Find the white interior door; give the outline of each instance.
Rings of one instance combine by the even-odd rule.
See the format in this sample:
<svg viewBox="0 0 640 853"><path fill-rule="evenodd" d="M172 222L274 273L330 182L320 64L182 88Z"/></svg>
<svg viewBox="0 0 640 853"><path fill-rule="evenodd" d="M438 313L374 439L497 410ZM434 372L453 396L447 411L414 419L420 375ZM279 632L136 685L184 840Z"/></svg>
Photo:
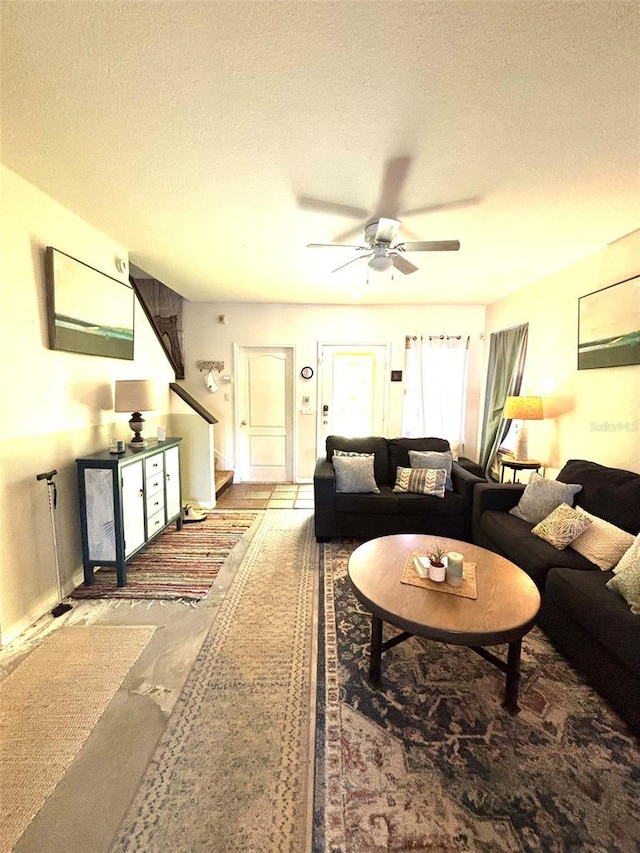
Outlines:
<svg viewBox="0 0 640 853"><path fill-rule="evenodd" d="M329 434L349 436L385 435L387 396L387 384L386 379L390 353L390 344L320 344L320 372L318 411L319 415L318 444L321 453Z"/></svg>
<svg viewBox="0 0 640 853"><path fill-rule="evenodd" d="M238 390L237 472L241 481L254 482L293 482L293 350L289 347L236 347Z"/></svg>

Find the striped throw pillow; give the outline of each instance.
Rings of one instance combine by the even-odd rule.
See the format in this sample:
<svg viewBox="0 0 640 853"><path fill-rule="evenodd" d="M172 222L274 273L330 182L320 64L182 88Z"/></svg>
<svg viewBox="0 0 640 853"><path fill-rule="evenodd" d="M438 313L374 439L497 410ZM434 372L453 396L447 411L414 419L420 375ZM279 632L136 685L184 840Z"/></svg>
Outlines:
<svg viewBox="0 0 640 853"><path fill-rule="evenodd" d="M444 499L447 472L445 468L435 469L420 468L418 469L398 467L396 473L396 481L393 491L397 493L407 492L435 496Z"/></svg>

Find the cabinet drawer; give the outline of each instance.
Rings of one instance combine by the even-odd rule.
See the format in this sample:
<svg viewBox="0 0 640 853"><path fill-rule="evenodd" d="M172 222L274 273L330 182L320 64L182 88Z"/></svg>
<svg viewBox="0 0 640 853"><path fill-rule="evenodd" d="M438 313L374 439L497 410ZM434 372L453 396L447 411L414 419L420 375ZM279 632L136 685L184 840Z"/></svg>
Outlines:
<svg viewBox="0 0 640 853"><path fill-rule="evenodd" d="M153 515L148 517L147 526L147 540L152 537L158 532L164 528L165 524L165 519L164 508Z"/></svg>
<svg viewBox="0 0 640 853"><path fill-rule="evenodd" d="M145 460L145 477L148 478L157 474L162 474L164 470L164 453L157 453Z"/></svg>
<svg viewBox="0 0 640 853"><path fill-rule="evenodd" d="M146 504L146 516L149 520L154 515L164 509L164 495L162 491L160 491L155 494L147 497Z"/></svg>
<svg viewBox="0 0 640 853"><path fill-rule="evenodd" d="M145 486L147 498L149 498L159 492L163 492L164 482L164 475L161 473L155 473L147 478Z"/></svg>

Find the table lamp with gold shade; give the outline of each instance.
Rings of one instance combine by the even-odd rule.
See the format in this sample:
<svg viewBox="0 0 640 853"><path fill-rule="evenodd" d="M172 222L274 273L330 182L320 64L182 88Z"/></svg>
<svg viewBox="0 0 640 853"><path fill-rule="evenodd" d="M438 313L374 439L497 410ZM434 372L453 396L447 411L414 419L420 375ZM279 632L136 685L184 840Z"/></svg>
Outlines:
<svg viewBox="0 0 640 853"><path fill-rule="evenodd" d="M518 428L514 457L515 461L528 461L528 444L527 421L543 419L543 406L542 397L536 396L508 396L502 413L505 419L520 420L521 424Z"/></svg>
<svg viewBox="0 0 640 853"><path fill-rule="evenodd" d="M153 411L157 408L157 400L155 384L152 380L116 380L115 385L115 412L132 412L129 425L134 435L129 445L134 448L141 448L148 445L142 434L142 430L144 426L144 419L141 413Z"/></svg>

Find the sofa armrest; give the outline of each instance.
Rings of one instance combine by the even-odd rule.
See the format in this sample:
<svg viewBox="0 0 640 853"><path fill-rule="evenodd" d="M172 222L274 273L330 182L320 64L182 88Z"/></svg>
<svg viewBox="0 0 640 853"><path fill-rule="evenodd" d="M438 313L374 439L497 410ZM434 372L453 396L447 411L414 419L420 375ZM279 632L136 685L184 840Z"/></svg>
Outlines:
<svg viewBox="0 0 640 853"><path fill-rule="evenodd" d="M333 533L335 524L335 470L333 464L324 457L320 457L317 461L313 477L314 489L314 513L316 538L320 541L327 541Z"/></svg>
<svg viewBox="0 0 640 853"><path fill-rule="evenodd" d="M477 538L480 527L480 520L483 513L488 510L507 512L518 504L526 485L519 483L495 483L484 482L475 487L473 500L472 523L473 542L478 542Z"/></svg>
<svg viewBox="0 0 640 853"><path fill-rule="evenodd" d="M486 483L485 479L476 475L467 469L454 462L452 466L451 476L453 485L453 490L464 498L465 501L470 511L472 507L474 491L478 484Z"/></svg>

